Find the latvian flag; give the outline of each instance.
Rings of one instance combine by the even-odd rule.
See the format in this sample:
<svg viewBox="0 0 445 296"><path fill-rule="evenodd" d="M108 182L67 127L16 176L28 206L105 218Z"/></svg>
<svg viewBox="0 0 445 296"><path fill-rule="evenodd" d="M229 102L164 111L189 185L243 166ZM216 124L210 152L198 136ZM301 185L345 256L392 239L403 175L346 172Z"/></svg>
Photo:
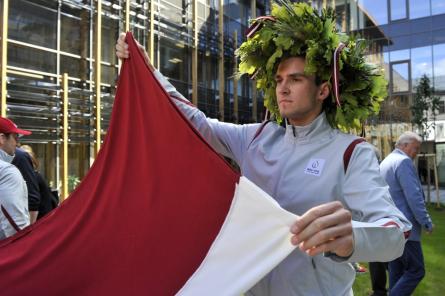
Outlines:
<svg viewBox="0 0 445 296"><path fill-rule="evenodd" d="M281 209L276 202L248 180L237 173L214 151L182 115L146 66L132 36L128 34L131 58L124 62L114 104L111 122L105 142L95 162L81 184L61 206L36 223L0 243L0 295L193 295L239 295L250 288L293 250L290 240L289 228L296 217Z"/></svg>

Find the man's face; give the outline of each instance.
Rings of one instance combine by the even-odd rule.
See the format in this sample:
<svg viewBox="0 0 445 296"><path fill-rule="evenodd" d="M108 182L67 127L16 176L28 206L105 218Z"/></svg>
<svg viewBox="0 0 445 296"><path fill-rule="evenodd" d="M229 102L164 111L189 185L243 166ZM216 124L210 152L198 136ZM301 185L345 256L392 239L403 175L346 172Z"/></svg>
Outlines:
<svg viewBox="0 0 445 296"><path fill-rule="evenodd" d="M5 135L7 134L0 133L0 148L6 152L7 154L11 155L11 156L15 154L15 150L17 146L18 140L18 135L14 133L9 134L9 136Z"/></svg>
<svg viewBox="0 0 445 296"><path fill-rule="evenodd" d="M415 141L415 140L410 143L406 144L405 144L401 150L405 152L411 159L414 159L420 151L421 142Z"/></svg>
<svg viewBox="0 0 445 296"><path fill-rule="evenodd" d="M306 125L313 121L321 113L323 100L329 95L329 89L326 82L317 87L315 81L315 77L304 75L305 60L300 57L293 57L282 61L279 66L275 75L276 85L276 90L277 102L281 116L288 119L291 124L299 126Z"/></svg>

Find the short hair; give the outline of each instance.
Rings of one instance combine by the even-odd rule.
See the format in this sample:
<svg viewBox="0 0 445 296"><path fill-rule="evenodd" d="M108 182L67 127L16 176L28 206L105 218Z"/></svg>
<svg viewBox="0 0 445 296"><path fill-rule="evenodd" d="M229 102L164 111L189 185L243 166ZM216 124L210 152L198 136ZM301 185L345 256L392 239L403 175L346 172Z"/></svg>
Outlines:
<svg viewBox="0 0 445 296"><path fill-rule="evenodd" d="M409 144L415 141L422 143L422 137L415 133L410 131L406 131L399 137L395 145L397 147L401 147L407 144Z"/></svg>

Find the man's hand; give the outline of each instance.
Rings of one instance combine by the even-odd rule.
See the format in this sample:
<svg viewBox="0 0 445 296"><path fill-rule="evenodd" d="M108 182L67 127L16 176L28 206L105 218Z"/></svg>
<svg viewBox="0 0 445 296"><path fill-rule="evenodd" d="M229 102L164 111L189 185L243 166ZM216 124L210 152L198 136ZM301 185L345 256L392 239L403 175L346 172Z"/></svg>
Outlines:
<svg viewBox="0 0 445 296"><path fill-rule="evenodd" d="M426 229L426 233L429 235L432 234L433 230L435 227L435 226L433 223L430 229Z"/></svg>
<svg viewBox="0 0 445 296"><path fill-rule="evenodd" d="M298 245L301 250L311 256L326 252L331 252L341 257L347 257L352 254L354 247L354 243L351 216L350 211L346 210L340 202L335 201L329 203L323 204L310 209L297 220L291 228L291 233L294 234L291 239L292 244Z"/></svg>
<svg viewBox="0 0 445 296"><path fill-rule="evenodd" d="M125 59L129 58L129 54L128 45L125 41L126 33L121 33L116 43L116 56L120 59ZM147 64L151 71L155 70L154 66L152 65L147 53L142 45L141 45L136 41L137 47L138 45L139 50L143 56L146 64Z"/></svg>

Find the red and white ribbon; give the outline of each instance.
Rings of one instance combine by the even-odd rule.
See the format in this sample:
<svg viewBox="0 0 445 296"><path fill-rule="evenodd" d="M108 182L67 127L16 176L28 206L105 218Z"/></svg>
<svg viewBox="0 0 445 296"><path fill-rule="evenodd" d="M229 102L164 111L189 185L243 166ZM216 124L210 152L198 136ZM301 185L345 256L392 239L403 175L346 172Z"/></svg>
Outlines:
<svg viewBox="0 0 445 296"><path fill-rule="evenodd" d="M333 67L333 75L332 73L333 81L333 91L336 102L338 107L341 107L339 89L340 72L339 71L339 63L340 55L342 51L346 45L345 44L340 42L334 52Z"/></svg>
<svg viewBox="0 0 445 296"><path fill-rule="evenodd" d="M273 21L275 22L276 21L275 17L271 16L261 16L257 18L256 18L250 27L247 29L246 34L247 38L250 38L255 35L255 33L263 27L263 22L264 20Z"/></svg>

